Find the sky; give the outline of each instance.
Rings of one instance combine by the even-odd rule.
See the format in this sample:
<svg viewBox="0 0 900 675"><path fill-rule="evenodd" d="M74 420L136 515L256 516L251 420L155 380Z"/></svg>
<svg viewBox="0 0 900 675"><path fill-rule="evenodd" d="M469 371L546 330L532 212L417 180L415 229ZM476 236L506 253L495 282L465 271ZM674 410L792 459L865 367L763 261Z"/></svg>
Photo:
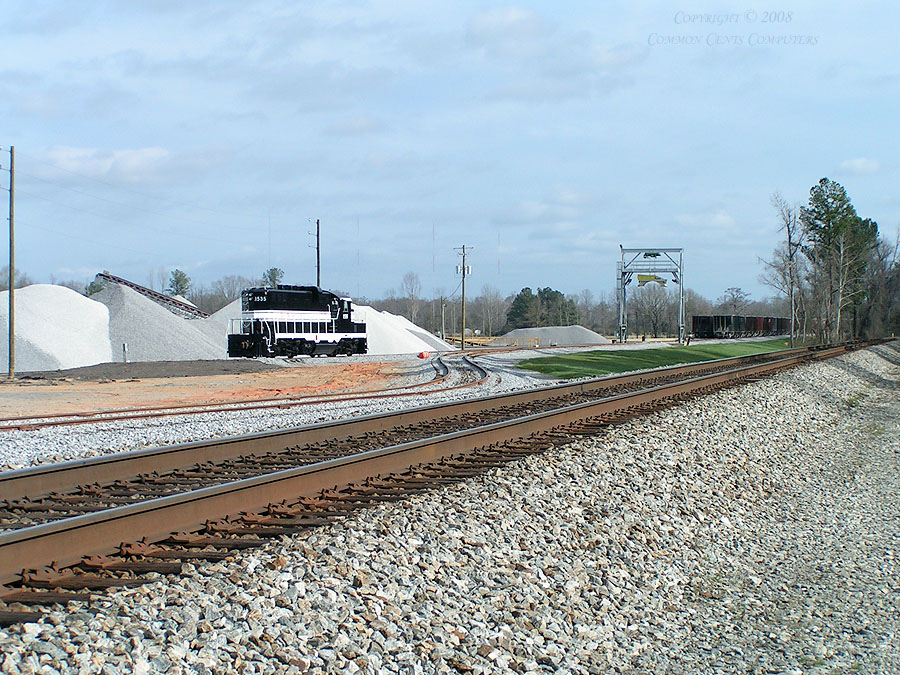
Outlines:
<svg viewBox="0 0 900 675"><path fill-rule="evenodd" d="M686 286L713 300L736 285L758 300L773 293L760 282L761 263L782 240L771 194L805 206L812 186L826 176L844 185L860 216L872 218L892 241L900 224L898 196L900 65L896 36L900 5L886 1L850 3L570 2L315 2L234 0L6 1L0 24L0 165L9 169L8 147L15 146L16 266L35 281L88 280L101 270L147 285L177 266L201 286L227 275L258 277L269 267L281 267L289 284L316 282L315 220L321 221L321 286L371 299L399 293L405 273L418 274L422 296L459 293L459 247L467 247L467 294L476 296L487 283L508 295L526 286L600 295L614 290L619 248L683 247Z"/></svg>

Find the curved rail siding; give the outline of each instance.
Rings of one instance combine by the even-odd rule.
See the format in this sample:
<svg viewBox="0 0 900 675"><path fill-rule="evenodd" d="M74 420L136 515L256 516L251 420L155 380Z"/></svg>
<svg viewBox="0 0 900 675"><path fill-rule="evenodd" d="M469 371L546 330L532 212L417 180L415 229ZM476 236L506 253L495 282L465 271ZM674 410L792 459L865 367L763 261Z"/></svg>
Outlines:
<svg viewBox="0 0 900 675"><path fill-rule="evenodd" d="M429 395L479 385L488 377L487 371L466 356L461 359L470 368L480 374L476 380L433 389L425 389L448 381L452 370L440 355L431 362L437 373L432 380L409 385L359 392L351 394L345 393L249 399L219 403L166 406L130 407L109 410L83 411L60 415L46 415L0 418L0 431L31 430L46 427L80 425L208 413L235 412L273 408L282 409L302 406L381 398L399 398L417 395Z"/></svg>

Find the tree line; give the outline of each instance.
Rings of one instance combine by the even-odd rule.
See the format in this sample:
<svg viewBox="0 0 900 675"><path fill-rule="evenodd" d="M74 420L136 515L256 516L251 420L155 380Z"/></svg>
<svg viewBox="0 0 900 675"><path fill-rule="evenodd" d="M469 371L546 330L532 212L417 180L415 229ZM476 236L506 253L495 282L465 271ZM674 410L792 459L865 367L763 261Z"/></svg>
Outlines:
<svg viewBox="0 0 900 675"><path fill-rule="evenodd" d="M566 294L549 287L523 288L516 294L504 295L492 284L484 284L476 295L466 298L466 331L487 336L501 335L516 328L564 325L581 325L605 335L615 335L618 317L615 293L597 296L587 288L576 294ZM459 295L452 296L442 289L436 289L430 297L424 297L418 275L408 271L402 279L398 290L390 289L384 298L356 298L354 302L403 316L434 334L460 334L462 306ZM284 272L278 268L271 268L255 279L237 275L227 275L207 285L195 285L189 276L180 269L168 270L162 267L148 276L144 285L159 292L185 297L203 311L213 313L239 297L243 289L262 285L275 286L283 280ZM678 289L669 290L653 284L630 293L628 306L630 333L656 336L677 335ZM785 315L785 301L777 298L753 302L740 288L730 288L714 303L688 288L685 293L687 314L729 313L734 314ZM98 282L53 281L89 296L103 287ZM33 281L24 273L17 276L17 287L28 285ZM340 289L330 289L341 295L350 295Z"/></svg>
<svg viewBox="0 0 900 675"><path fill-rule="evenodd" d="M617 302L614 291L597 297L587 288L576 294L565 294L549 287L523 288L518 293L505 296L494 286L486 283L477 295L466 299L466 331L488 336L501 335L516 328L552 326L581 325L604 335L615 335L618 321ZM434 334L441 335L443 305L443 327L446 334L457 335L461 332L461 300L460 296L448 297L440 288L429 297L422 297L418 276L410 272L405 275L399 291L392 288L384 299L359 299L360 304L368 304L377 309L404 316ZM627 307L630 334L658 337L677 336L678 289L669 289L652 283L630 292ZM787 304L784 298L776 297L754 300L739 287L727 288L716 300L710 301L692 289L685 289L686 314L741 314L767 316L787 316Z"/></svg>
<svg viewBox="0 0 900 675"><path fill-rule="evenodd" d="M729 287L713 301L690 289L685 289L685 311L689 327L691 315L728 314L793 317L794 334L815 337L822 341L835 341L849 337L870 337L900 332L900 263L897 238L892 243L881 236L876 221L859 216L842 185L823 177L810 191L807 206L793 207L778 192L771 198L785 240L775 249L770 260L760 260L764 270L759 280L774 290L775 296L755 301L739 287ZM504 296L495 286L486 283L466 304L466 329L487 336L501 335L516 328L579 324L604 335L615 335L618 321L615 292L597 296L589 289L570 295L549 287L522 288L518 293ZM461 330L462 298L439 287L425 298L418 275L411 271L404 275L397 290L391 289L384 298L356 298L357 303L404 316L433 334L458 334ZM240 296L242 289L263 285L275 286L282 281L285 272L278 268L269 268L257 279L230 274L206 286L193 284L186 272L161 267L149 275L146 284L154 290L187 298L202 310L212 314ZM627 321L631 335L677 336L678 291L652 282L643 287L629 288ZM101 287L94 283L50 280L88 295ZM8 267L0 270L0 291L8 288ZM17 272L16 287L33 283L26 274ZM338 294L349 295L340 289L331 289Z"/></svg>
<svg viewBox="0 0 900 675"><path fill-rule="evenodd" d="M858 214L844 187L826 177L811 188L806 206L793 207L777 192L772 198L785 239L774 251L771 259L763 262L765 271L760 280L788 299L788 311L796 334L815 336L821 341L874 337L897 332L900 327L900 262L898 258L898 238L891 242L881 236L876 222Z"/></svg>

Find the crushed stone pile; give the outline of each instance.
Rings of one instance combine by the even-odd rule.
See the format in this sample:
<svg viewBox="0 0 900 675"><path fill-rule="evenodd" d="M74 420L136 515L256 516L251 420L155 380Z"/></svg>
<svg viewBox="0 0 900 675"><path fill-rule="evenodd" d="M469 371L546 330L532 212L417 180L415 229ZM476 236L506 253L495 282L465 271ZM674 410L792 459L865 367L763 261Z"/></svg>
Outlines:
<svg viewBox="0 0 900 675"><path fill-rule="evenodd" d="M16 368L17 372L61 370L123 360L123 342L127 347L128 362L206 360L227 359L227 336L231 319L241 317L241 300L237 299L205 319L186 319L127 286L110 283L89 298L63 286L37 284L16 290ZM354 306L355 319L367 321L369 355L411 354L426 351L449 351L455 348L404 318L366 306ZM0 319L3 335L7 332L7 291L0 294ZM5 373L8 361L6 340L0 340L0 359Z"/></svg>
<svg viewBox="0 0 900 675"><path fill-rule="evenodd" d="M215 343L225 345L227 344L227 335L230 328L230 319L241 317L241 299L238 298L205 319L197 319L191 320L191 324L202 332L211 340Z"/></svg>
<svg viewBox="0 0 900 675"><path fill-rule="evenodd" d="M367 324L368 342L368 355L379 355L415 353L424 351L447 350L454 349L450 346L443 347L435 345L441 342L405 319L393 315L387 312L381 312L369 306L361 305L354 305L354 321L365 320ZM416 334L407 328L407 324L416 328ZM422 334L431 338L428 342L423 338Z"/></svg>
<svg viewBox="0 0 900 675"><path fill-rule="evenodd" d="M385 312L380 312L392 321L396 322L398 326L402 326L414 336L429 345L431 350L438 351L448 351L457 349L456 347L423 329L405 317Z"/></svg>
<svg viewBox="0 0 900 675"><path fill-rule="evenodd" d="M517 338L539 338L539 346L567 346L601 344L611 344L610 340L599 334L580 325L556 326L533 328L520 328L507 333L502 337Z"/></svg>
<svg viewBox="0 0 900 675"><path fill-rule="evenodd" d="M88 366L112 360L108 332L109 314L105 306L93 301L66 287L46 284L35 284L15 290L15 338L16 372L51 370ZM2 291L0 295L0 357L2 372L8 373L8 291Z"/></svg>
<svg viewBox="0 0 900 675"><path fill-rule="evenodd" d="M198 326L204 319L184 319L130 288L116 284L108 284L103 290L90 297L109 308L109 338L116 362L122 360L122 343L128 344L128 361L167 361L226 359L226 341L223 333L221 340L215 340Z"/></svg>

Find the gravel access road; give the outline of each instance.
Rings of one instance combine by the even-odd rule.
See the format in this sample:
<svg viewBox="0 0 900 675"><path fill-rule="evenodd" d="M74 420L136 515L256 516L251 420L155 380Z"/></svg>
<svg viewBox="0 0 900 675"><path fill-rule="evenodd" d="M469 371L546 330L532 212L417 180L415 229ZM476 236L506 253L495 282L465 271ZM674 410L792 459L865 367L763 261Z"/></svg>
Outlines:
<svg viewBox="0 0 900 675"><path fill-rule="evenodd" d="M282 540L227 562L187 568L186 577L113 593L0 633L3 672L332 673L900 673L900 500L900 349L895 342L814 364L663 411L436 492L365 511L343 523Z"/></svg>

